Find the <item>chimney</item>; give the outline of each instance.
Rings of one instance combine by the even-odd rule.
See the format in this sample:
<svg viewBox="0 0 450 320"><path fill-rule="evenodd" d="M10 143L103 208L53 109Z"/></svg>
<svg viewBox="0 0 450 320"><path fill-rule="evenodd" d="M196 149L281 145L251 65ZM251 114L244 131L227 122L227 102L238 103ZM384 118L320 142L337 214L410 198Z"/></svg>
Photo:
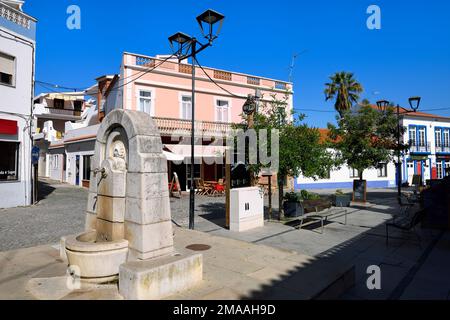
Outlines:
<svg viewBox="0 0 450 320"><path fill-rule="evenodd" d="M103 122L102 121L105 116L105 112L104 108L106 97L105 99L105 94L111 84L112 80L113 80L114 76L110 76L106 75L98 78L96 80L98 84L97 100L98 108L98 118L99 122Z"/></svg>

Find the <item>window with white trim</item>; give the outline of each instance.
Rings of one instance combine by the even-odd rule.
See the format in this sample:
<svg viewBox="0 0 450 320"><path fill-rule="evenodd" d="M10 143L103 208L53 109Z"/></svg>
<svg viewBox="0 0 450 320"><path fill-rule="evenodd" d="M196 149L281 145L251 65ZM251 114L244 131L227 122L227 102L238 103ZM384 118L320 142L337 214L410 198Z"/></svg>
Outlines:
<svg viewBox="0 0 450 320"><path fill-rule="evenodd" d="M192 98L191 96L183 95L181 98L181 119L187 120L191 120L192 118Z"/></svg>
<svg viewBox="0 0 450 320"><path fill-rule="evenodd" d="M445 147L449 147L450 145L450 129L445 129L443 133L443 140L442 138L443 146Z"/></svg>
<svg viewBox="0 0 450 320"><path fill-rule="evenodd" d="M444 170L443 163L441 162L437 162L436 165L437 179L443 179L444 177Z"/></svg>
<svg viewBox="0 0 450 320"><path fill-rule="evenodd" d="M152 91L140 90L139 91L139 111L141 111L150 114L148 115L152 115L152 107L153 95Z"/></svg>
<svg viewBox="0 0 450 320"><path fill-rule="evenodd" d="M417 141L417 134L416 127L410 127L409 130L409 138L411 145L415 146Z"/></svg>
<svg viewBox="0 0 450 320"><path fill-rule="evenodd" d="M380 163L377 168L378 177L386 177L388 176L387 171L387 164L385 163Z"/></svg>
<svg viewBox="0 0 450 320"><path fill-rule="evenodd" d="M230 106L229 105L229 101L225 100L221 100L219 99L217 100L216 101L216 121L219 122L225 122L225 123L229 122L229 110Z"/></svg>
<svg viewBox="0 0 450 320"><path fill-rule="evenodd" d="M14 85L15 79L15 58L6 54L0 52L0 84L13 85Z"/></svg>
<svg viewBox="0 0 450 320"><path fill-rule="evenodd" d="M420 128L419 129L419 146L426 146L426 129L422 127Z"/></svg>
<svg viewBox="0 0 450 320"><path fill-rule="evenodd" d="M436 129L435 134L436 145L437 147L441 147L442 145L442 131L439 127L439 129Z"/></svg>
<svg viewBox="0 0 450 320"><path fill-rule="evenodd" d="M350 167L349 169L350 171L350 178L359 178L359 171L356 169Z"/></svg>

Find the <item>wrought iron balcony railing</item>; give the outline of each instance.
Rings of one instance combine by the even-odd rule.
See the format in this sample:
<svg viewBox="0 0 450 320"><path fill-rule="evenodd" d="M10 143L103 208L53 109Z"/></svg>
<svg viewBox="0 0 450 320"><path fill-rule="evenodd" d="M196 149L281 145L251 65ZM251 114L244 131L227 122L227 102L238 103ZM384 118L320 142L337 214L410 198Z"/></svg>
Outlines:
<svg viewBox="0 0 450 320"><path fill-rule="evenodd" d="M440 145L436 146L436 152L439 153L450 153L450 145Z"/></svg>
<svg viewBox="0 0 450 320"><path fill-rule="evenodd" d="M431 143L429 142L422 143L420 142L416 142L410 141L410 152L413 153L427 153L431 152Z"/></svg>

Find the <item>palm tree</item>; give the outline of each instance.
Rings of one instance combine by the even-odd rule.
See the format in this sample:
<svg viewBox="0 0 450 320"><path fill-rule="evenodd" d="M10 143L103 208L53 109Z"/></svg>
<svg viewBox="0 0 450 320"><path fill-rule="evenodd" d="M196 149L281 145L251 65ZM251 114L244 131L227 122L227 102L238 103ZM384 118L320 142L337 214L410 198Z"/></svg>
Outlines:
<svg viewBox="0 0 450 320"><path fill-rule="evenodd" d="M326 84L325 94L326 96L326 102L332 99L336 99L335 106L336 111L340 114L342 118L344 112L350 110L353 104L358 102L359 98L359 94L363 91L362 85L358 82L356 80L353 73L343 72L338 72L330 77L331 82Z"/></svg>

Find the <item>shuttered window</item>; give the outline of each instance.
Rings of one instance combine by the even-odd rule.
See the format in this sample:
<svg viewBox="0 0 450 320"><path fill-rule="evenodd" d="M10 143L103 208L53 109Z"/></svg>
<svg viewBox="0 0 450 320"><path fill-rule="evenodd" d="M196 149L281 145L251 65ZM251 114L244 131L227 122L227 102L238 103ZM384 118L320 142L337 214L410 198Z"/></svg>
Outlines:
<svg viewBox="0 0 450 320"><path fill-rule="evenodd" d="M15 71L15 58L13 57L0 52L0 82L1 84L14 85Z"/></svg>

